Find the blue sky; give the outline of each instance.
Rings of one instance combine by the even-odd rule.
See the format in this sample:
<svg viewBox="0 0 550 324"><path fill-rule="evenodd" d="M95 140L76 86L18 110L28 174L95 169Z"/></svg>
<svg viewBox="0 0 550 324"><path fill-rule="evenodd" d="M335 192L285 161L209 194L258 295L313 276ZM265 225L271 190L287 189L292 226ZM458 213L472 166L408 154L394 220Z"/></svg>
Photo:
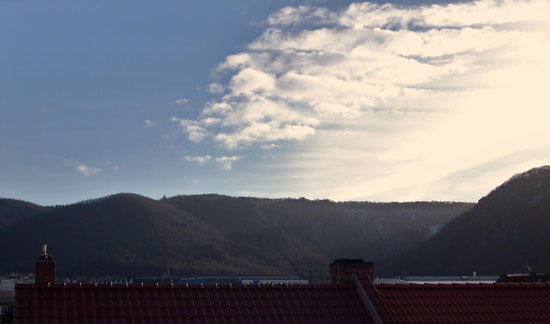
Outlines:
<svg viewBox="0 0 550 324"><path fill-rule="evenodd" d="M331 198L337 200L476 200L513 173L550 162L550 149L545 123L549 118L545 89L548 79L549 28L548 1L485 1L438 5L408 2L396 5L337 1L47 1L0 1L0 196L22 199L44 204L66 203L121 192L135 192L154 198L179 194L218 193L240 196Z"/></svg>

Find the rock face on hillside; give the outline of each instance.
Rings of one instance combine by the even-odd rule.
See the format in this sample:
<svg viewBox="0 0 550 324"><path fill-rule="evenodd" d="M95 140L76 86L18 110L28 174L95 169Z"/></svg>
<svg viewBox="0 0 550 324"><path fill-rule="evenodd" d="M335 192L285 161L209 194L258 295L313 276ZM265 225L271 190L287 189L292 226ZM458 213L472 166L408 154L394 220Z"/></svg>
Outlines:
<svg viewBox="0 0 550 324"><path fill-rule="evenodd" d="M157 200L133 194L118 194L112 196L76 204L49 208L32 217L27 217L0 229L0 246L10 246L14 248L0 250L0 273L11 271L31 271L41 244L46 243L57 261L59 275L83 274L92 275L116 274L121 275L163 275L168 262L172 274L184 276L215 275L294 275L321 279L326 276L328 263L333 259L343 257L362 258L381 263L429 238L455 216L471 208L473 204L427 202L405 203L337 203L326 200L238 198L216 195L181 196Z"/></svg>
<svg viewBox="0 0 550 324"><path fill-rule="evenodd" d="M528 265L533 271L550 273L550 167L544 166L516 175L495 189L485 197L481 199L475 207L454 219L433 237L401 257L398 262L389 267L388 272L395 274L424 275L438 275L469 274L476 270L478 274L498 274L519 272L526 273Z"/></svg>

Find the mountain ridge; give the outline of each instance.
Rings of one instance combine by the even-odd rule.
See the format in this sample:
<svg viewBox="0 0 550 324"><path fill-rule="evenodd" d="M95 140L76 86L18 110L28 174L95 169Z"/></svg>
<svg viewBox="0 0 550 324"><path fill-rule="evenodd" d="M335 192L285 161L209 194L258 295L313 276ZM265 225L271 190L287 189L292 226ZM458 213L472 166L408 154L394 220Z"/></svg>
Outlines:
<svg viewBox="0 0 550 324"><path fill-rule="evenodd" d="M0 272L18 270L30 271L40 245L46 242L59 265L59 274L86 274L91 275L108 274L161 275L169 262L172 273L189 276L196 275L293 275L322 278L326 273L326 266L334 257L360 257L387 261L397 251L406 250L431 236L434 228L438 228L462 211L471 208L471 204L426 202L408 203L337 203L326 200L288 199L277 200L260 198L213 195L179 196L157 200L134 194L123 193L63 206L52 207L44 213L20 221L0 230L0 245L12 244L18 248L0 252Z"/></svg>

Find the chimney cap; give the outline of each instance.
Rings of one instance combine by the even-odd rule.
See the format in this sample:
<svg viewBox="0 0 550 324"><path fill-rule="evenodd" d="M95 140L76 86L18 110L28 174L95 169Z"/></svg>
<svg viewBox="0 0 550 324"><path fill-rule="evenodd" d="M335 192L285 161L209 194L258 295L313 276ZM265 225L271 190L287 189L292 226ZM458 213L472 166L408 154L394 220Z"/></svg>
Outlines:
<svg viewBox="0 0 550 324"><path fill-rule="evenodd" d="M48 254L47 251L47 244L43 244L41 254L38 260L41 261L54 261L53 256Z"/></svg>
<svg viewBox="0 0 550 324"><path fill-rule="evenodd" d="M374 276L374 262L366 262L362 259L357 259L342 258L334 260L329 266L329 270L330 280L333 283L348 283L352 282L353 273L363 273L367 275L372 279Z"/></svg>

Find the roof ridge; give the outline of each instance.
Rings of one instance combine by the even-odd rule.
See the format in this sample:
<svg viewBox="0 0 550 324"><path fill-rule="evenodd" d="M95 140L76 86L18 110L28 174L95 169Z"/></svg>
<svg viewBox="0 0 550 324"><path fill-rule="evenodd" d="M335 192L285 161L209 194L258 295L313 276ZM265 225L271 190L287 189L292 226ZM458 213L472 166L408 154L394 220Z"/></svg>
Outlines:
<svg viewBox="0 0 550 324"><path fill-rule="evenodd" d="M376 286L372 280L367 274L363 273L353 273L355 280L356 278L356 283L366 294L368 301L376 310L375 315L381 315L383 323L397 323L396 317L391 310L387 305L384 298L377 289Z"/></svg>
<svg viewBox="0 0 550 324"><path fill-rule="evenodd" d="M410 282L412 283L379 283L375 284L375 287L388 288L408 288L406 289L415 288L440 288L444 289L453 288L473 288L477 287L482 288L505 288L517 288L540 287L550 287L550 282L504 282L482 283L484 282L474 283L469 282L461 283L416 283Z"/></svg>
<svg viewBox="0 0 550 324"><path fill-rule="evenodd" d="M123 283L119 284L107 283L65 283L47 284L25 283L17 283L15 287L24 289L29 288L35 289L36 288L50 289L67 288L151 288L183 288L187 289L196 288L206 289L235 288L245 288L249 289L254 288L286 288L290 289L301 288L336 289L345 288L351 288L353 284L314 283L306 284L277 284L273 283L241 284L190 284L186 283L180 284L165 284L161 283L145 284L133 284Z"/></svg>

